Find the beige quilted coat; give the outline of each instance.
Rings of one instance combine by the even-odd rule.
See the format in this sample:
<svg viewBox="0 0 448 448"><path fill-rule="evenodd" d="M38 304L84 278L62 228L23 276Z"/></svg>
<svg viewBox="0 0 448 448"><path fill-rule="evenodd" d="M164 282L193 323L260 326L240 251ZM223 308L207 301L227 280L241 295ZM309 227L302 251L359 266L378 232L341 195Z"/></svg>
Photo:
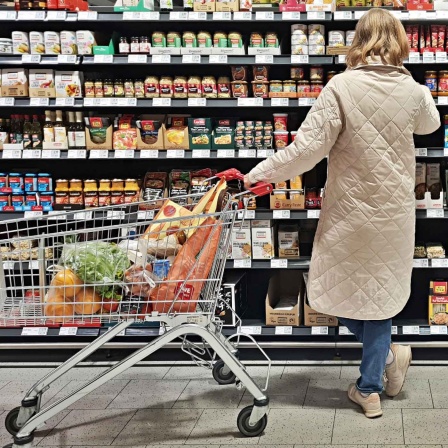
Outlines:
<svg viewBox="0 0 448 448"><path fill-rule="evenodd" d="M249 173L249 179L253 184L257 181L279 182L310 170L324 157L329 156L326 190L314 243L309 276L308 293L311 306L317 311L341 317L365 320L379 320L393 317L402 310L409 298L414 248L415 218L414 186L415 178L415 163L413 134L429 134L440 127L440 117L428 89L415 82L408 71L404 68L370 62L366 65L359 66L334 77L327 85L302 124L293 143L258 165Z"/></svg>

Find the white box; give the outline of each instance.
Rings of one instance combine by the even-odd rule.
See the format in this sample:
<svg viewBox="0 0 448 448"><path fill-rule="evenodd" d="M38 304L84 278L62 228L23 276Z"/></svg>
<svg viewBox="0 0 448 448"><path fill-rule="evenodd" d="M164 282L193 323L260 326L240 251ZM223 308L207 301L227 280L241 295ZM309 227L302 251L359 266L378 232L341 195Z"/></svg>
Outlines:
<svg viewBox="0 0 448 448"><path fill-rule="evenodd" d="M11 33L13 45L13 54L29 54L30 52L29 40L28 33L20 31L14 31Z"/></svg>
<svg viewBox="0 0 448 448"><path fill-rule="evenodd" d="M1 92L2 96L7 97L28 97L28 77L27 79L28 72L26 69L20 68L14 69L2 69L1 86Z"/></svg>
<svg viewBox="0 0 448 448"><path fill-rule="evenodd" d="M246 221L242 223L236 223L232 231L231 241L232 249L232 259L250 259L252 256L251 233L251 225L250 221Z"/></svg>
<svg viewBox="0 0 448 448"><path fill-rule="evenodd" d="M55 86L54 75L53 70L49 69L29 69L29 97L46 97L51 98L55 97Z"/></svg>
<svg viewBox="0 0 448 448"><path fill-rule="evenodd" d="M300 256L299 245L299 229L298 225L279 225L278 234L278 244L279 258L296 258Z"/></svg>
<svg viewBox="0 0 448 448"><path fill-rule="evenodd" d="M44 54L45 52L44 35L45 34L41 32L31 31L29 34L29 40L30 44L31 54Z"/></svg>
<svg viewBox="0 0 448 448"><path fill-rule="evenodd" d="M56 97L82 97L82 82L79 71L55 71Z"/></svg>
<svg viewBox="0 0 448 448"><path fill-rule="evenodd" d="M76 39L78 50L78 54L83 55L93 55L93 48L96 44L96 41L93 32L86 30L76 30Z"/></svg>
<svg viewBox="0 0 448 448"><path fill-rule="evenodd" d="M56 54L61 54L61 49L60 36L58 32L50 31L45 31L44 36L45 54L52 55Z"/></svg>
<svg viewBox="0 0 448 448"><path fill-rule="evenodd" d="M60 35L61 47L61 54L74 55L76 55L78 52L76 36L76 32L75 31L71 31L63 30L65 31L61 31Z"/></svg>
<svg viewBox="0 0 448 448"><path fill-rule="evenodd" d="M252 259L270 259L274 257L274 240L273 229L271 220L252 220Z"/></svg>

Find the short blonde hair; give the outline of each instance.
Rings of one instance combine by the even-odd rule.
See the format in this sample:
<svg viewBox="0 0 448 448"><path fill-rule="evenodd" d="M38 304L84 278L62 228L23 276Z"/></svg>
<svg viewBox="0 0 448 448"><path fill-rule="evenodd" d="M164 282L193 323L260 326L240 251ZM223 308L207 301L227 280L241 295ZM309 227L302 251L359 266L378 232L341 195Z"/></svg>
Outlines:
<svg viewBox="0 0 448 448"><path fill-rule="evenodd" d="M379 57L383 63L392 65L401 66L403 62L409 55L409 45L406 33L404 28L400 21L389 12L378 8L374 8L364 15L362 17L357 24L354 39L346 58L347 67L351 68L361 64L367 64L367 57Z"/></svg>

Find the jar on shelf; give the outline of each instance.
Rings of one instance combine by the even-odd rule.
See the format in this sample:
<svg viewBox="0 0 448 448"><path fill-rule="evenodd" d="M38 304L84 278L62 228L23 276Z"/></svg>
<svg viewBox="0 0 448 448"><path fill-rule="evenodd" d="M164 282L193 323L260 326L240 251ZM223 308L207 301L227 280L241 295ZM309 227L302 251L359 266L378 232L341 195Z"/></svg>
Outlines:
<svg viewBox="0 0 448 448"><path fill-rule="evenodd" d="M318 188L314 187L310 187L312 188L306 188L305 195L305 207L308 209L315 209L319 208L319 193Z"/></svg>
<svg viewBox="0 0 448 448"><path fill-rule="evenodd" d="M166 36L166 46L172 48L177 48L181 47L181 36L179 32L176 32L172 31L174 32L169 32Z"/></svg>
<svg viewBox="0 0 448 448"><path fill-rule="evenodd" d="M149 38L146 36L142 36L141 38L140 36L139 52L143 54L148 54L150 51L150 45Z"/></svg>
<svg viewBox="0 0 448 448"><path fill-rule="evenodd" d="M437 78L437 72L435 71L426 71L425 74L425 84L429 89L431 93L432 96L437 96L438 87Z"/></svg>
<svg viewBox="0 0 448 448"><path fill-rule="evenodd" d="M122 54L129 54L130 50L130 46L127 38L125 37L120 37L119 48L119 53Z"/></svg>
<svg viewBox="0 0 448 448"><path fill-rule="evenodd" d="M198 98L202 97L202 85L201 78L197 76L190 76L187 82L188 93L188 97L191 98Z"/></svg>
<svg viewBox="0 0 448 448"><path fill-rule="evenodd" d="M311 66L310 71L310 81L323 81L324 79L324 71L322 66Z"/></svg>
<svg viewBox="0 0 448 448"><path fill-rule="evenodd" d="M117 97L124 97L124 87L123 80L121 79L116 79L114 82L114 96Z"/></svg>
<svg viewBox="0 0 448 448"><path fill-rule="evenodd" d="M228 77L219 77L217 83L217 88L218 98L230 98L231 96L231 89L230 78Z"/></svg>
<svg viewBox="0 0 448 448"><path fill-rule="evenodd" d="M144 85L145 97L148 98L154 98L159 97L159 80L157 77L153 76L149 76L145 78Z"/></svg>
<svg viewBox="0 0 448 448"><path fill-rule="evenodd" d="M173 78L168 76L162 76L160 80L159 90L160 92L160 97L168 98L172 98L173 96Z"/></svg>
<svg viewBox="0 0 448 448"><path fill-rule="evenodd" d="M252 86L253 96L255 97L268 98L269 82L267 81L263 81L259 80L261 81L252 81Z"/></svg>
<svg viewBox="0 0 448 448"><path fill-rule="evenodd" d="M86 79L84 83L84 96L87 98L91 98L95 97L94 82L92 79Z"/></svg>
<svg viewBox="0 0 448 448"><path fill-rule="evenodd" d="M94 89L95 97L100 98L102 98L104 95L103 82L102 80L95 80L94 85Z"/></svg>
<svg viewBox="0 0 448 448"><path fill-rule="evenodd" d="M118 205L124 203L124 183L123 179L113 179L111 189L110 188L111 205Z"/></svg>
<svg viewBox="0 0 448 448"><path fill-rule="evenodd" d="M188 87L187 78L183 76L177 76L174 80L174 98L187 98L188 96Z"/></svg>
<svg viewBox="0 0 448 448"><path fill-rule="evenodd" d="M137 98L144 98L145 96L144 80L140 79L136 79L134 83L134 96Z"/></svg>
<svg viewBox="0 0 448 448"><path fill-rule="evenodd" d="M323 88L323 83L319 81L312 81L310 84L310 92L319 94L322 92Z"/></svg>
<svg viewBox="0 0 448 448"><path fill-rule="evenodd" d="M303 81L298 81L297 86L297 93L300 94L306 94L310 93L311 89L310 86L310 82L307 80L301 80Z"/></svg>
<svg viewBox="0 0 448 448"><path fill-rule="evenodd" d="M297 91L297 85L295 80L287 80L283 81L283 92L288 93L296 93Z"/></svg>
<svg viewBox="0 0 448 448"><path fill-rule="evenodd" d="M130 53L139 53L140 51L140 45L138 37L135 36L131 38L130 51Z"/></svg>
<svg viewBox="0 0 448 448"><path fill-rule="evenodd" d="M439 73L438 86L438 95L441 96L448 96L448 71L440 71Z"/></svg>
<svg viewBox="0 0 448 448"><path fill-rule="evenodd" d="M103 83L103 96L106 97L113 97L114 95L114 84L112 80L110 79L105 79L105 80Z"/></svg>
<svg viewBox="0 0 448 448"><path fill-rule="evenodd" d="M272 93L279 93L283 92L283 82L280 80L271 80L270 83L269 91Z"/></svg>
<svg viewBox="0 0 448 448"><path fill-rule="evenodd" d="M134 83L132 79L126 79L124 83L124 96L127 98L132 98L135 96Z"/></svg>

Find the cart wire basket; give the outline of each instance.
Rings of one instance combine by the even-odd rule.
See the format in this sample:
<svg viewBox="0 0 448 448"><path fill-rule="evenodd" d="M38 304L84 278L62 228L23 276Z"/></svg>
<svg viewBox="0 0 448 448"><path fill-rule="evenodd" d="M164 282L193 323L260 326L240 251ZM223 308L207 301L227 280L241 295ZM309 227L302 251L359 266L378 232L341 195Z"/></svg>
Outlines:
<svg viewBox="0 0 448 448"><path fill-rule="evenodd" d="M215 315L233 228L238 225L237 214L241 212L235 205L241 197L260 196L272 192L272 184L259 183L246 192L226 196L227 180L243 180L243 175L233 168L208 179L199 193L169 198L156 198L146 202L96 208L94 212L88 210L76 212L72 218L64 212L35 218L5 221L0 232L0 247L3 261L0 265L0 327L24 327L44 330L51 327L109 326L107 331L36 383L27 393L19 406L8 413L5 423L7 431L15 437L12 446L32 446L34 431L59 412L174 340L180 340L182 349L199 365L211 369L214 379L220 384L235 384L248 390L254 396L254 404L243 409L238 416L237 425L242 434L249 437L261 435L266 426L269 400L265 393L269 381L270 359L251 336L237 333L226 338L222 333L222 321ZM159 336L72 393L45 407L41 406L43 393L61 376L136 322L142 322L159 328ZM268 360L266 385L262 389L253 381L238 358L238 345L242 336L249 338Z"/></svg>

